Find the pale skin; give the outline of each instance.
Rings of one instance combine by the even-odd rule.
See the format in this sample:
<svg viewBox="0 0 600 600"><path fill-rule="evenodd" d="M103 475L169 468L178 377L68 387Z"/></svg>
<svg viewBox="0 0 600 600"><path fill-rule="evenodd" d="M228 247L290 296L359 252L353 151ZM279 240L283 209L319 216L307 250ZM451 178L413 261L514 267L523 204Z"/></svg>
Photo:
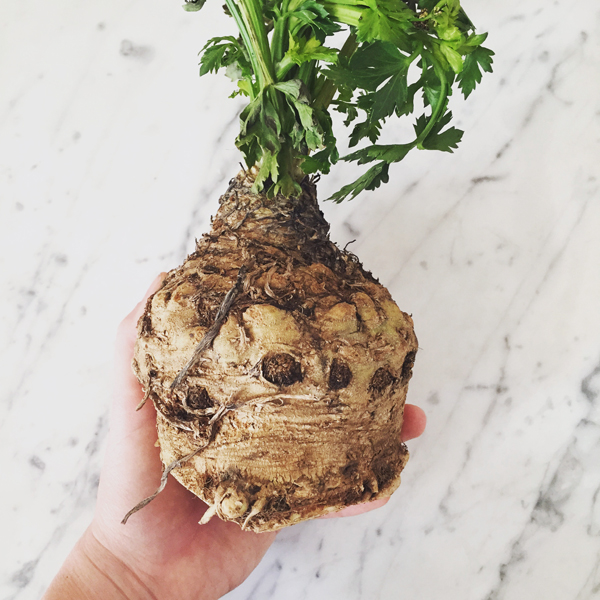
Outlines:
<svg viewBox="0 0 600 600"><path fill-rule="evenodd" d="M44 596L45 600L95 599L212 600L219 598L242 583L258 564L275 538L275 533L255 533L241 530L237 524L214 518L206 525L197 525L207 506L171 477L162 493L152 502L130 518L126 525L121 524L122 517L137 503L156 489L162 470L158 449L154 445L157 438L154 407L149 402L139 411L134 411L144 395L130 367L136 335L136 323L142 313L147 297L160 287L164 273L153 282L144 298L119 326L116 345L115 368L116 380L105 459L102 470L95 513L92 522L68 557ZM416 406L406 404L401 438L406 441L419 436L424 431L426 419L423 411ZM389 500L385 499L349 507L331 516L353 516L381 507Z"/></svg>

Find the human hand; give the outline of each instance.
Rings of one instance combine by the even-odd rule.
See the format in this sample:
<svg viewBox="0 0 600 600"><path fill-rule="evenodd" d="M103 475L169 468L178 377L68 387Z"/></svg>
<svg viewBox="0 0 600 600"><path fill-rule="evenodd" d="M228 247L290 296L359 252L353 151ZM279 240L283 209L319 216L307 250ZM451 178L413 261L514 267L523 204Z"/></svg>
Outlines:
<svg viewBox="0 0 600 600"><path fill-rule="evenodd" d="M115 370L116 381L105 460L102 471L94 519L73 554L80 553L78 568L95 569L108 579L102 584L112 586L114 597L143 598L211 599L220 597L243 582L257 565L275 538L275 533L257 533L241 530L239 525L214 518L204 525L197 525L208 506L170 476L165 489L149 504L130 518L125 527L121 522L124 515L143 498L156 489L162 470L159 450L156 446L156 411L150 402L140 411L134 410L143 398L143 392L131 369L137 322L143 311L147 298L160 287L164 274L155 280L144 298L120 325L117 337ZM421 435L425 426L425 416L422 409L406 404L402 437L405 441ZM388 499L349 507L331 516L348 516L362 513L384 505ZM47 598L69 598L66 594L52 596L50 588Z"/></svg>

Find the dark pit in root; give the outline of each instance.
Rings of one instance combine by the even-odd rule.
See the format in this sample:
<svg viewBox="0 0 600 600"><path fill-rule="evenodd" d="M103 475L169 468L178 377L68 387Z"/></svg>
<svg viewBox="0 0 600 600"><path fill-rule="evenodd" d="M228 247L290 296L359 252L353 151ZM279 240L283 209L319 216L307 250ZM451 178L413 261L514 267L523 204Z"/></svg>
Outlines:
<svg viewBox="0 0 600 600"><path fill-rule="evenodd" d="M347 387L350 383L352 379L352 373L350 368L346 362L336 358L331 363L328 382L328 385L331 390L339 390Z"/></svg>
<svg viewBox="0 0 600 600"><path fill-rule="evenodd" d="M415 362L416 354L415 350L410 352L408 352L404 361L402 368L401 376L404 381L408 382L411 377L414 364Z"/></svg>
<svg viewBox="0 0 600 600"><path fill-rule="evenodd" d="M208 393L204 387L199 387L201 388L190 389L187 394L186 402L188 407L194 410L199 410L208 408L214 406L214 401L209 397Z"/></svg>
<svg viewBox="0 0 600 600"><path fill-rule="evenodd" d="M264 378L271 383L280 386L289 386L297 382L302 381L302 372L300 363L295 358L288 354L284 353L276 353L264 358L262 362L262 373Z"/></svg>
<svg viewBox="0 0 600 600"><path fill-rule="evenodd" d="M397 382L397 378L392 375L389 370L384 367L380 367L374 374L371 381L369 389L376 396L380 396L383 394L392 386Z"/></svg>

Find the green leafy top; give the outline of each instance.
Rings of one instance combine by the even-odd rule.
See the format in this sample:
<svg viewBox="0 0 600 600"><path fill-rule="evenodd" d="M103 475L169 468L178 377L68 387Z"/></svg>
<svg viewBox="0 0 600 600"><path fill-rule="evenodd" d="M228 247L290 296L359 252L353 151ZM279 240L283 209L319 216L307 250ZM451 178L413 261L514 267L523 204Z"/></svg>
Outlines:
<svg viewBox="0 0 600 600"><path fill-rule="evenodd" d="M327 173L338 160L374 163L363 175L334 194L331 199L340 202L388 181L389 165L402 159L413 148L453 152L464 133L449 124L453 115L448 109L448 100L455 85L467 98L481 80L483 72L491 72L493 51L481 46L488 34L478 34L457 0L226 0L225 10L236 22L241 35L211 38L203 48L200 66L200 75L223 69L238 85L232 96L240 94L248 97L249 102L240 115L240 134L235 141L249 167L257 166L255 189L290 196L300 192L299 182L308 173ZM420 99L423 113L414 121L414 138L407 143L382 145L376 143L384 125L390 118L408 116L420 110L414 99ZM332 128L331 109L343 113L345 126L351 127L348 144L352 147L368 140L367 146L340 158ZM347 37L341 48L327 45L330 37L345 29ZM185 10L199 11L206 0L186 0Z"/></svg>

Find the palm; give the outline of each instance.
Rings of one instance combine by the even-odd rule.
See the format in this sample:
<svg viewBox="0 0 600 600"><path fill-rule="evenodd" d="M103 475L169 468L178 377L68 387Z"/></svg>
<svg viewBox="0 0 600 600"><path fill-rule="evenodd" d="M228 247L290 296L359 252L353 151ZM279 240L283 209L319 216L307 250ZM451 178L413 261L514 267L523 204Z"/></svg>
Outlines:
<svg viewBox="0 0 600 600"><path fill-rule="evenodd" d="M212 519L206 526L197 526L206 506L199 500L170 477L168 485L160 496L143 510L133 516L126 526L120 525L121 513L110 525L107 539L111 539L112 551L142 578L158 597L194 598L219 597L240 584L256 566L274 539L275 534L258 534L242 531L237 524L224 522L219 519Z"/></svg>
<svg viewBox="0 0 600 600"><path fill-rule="evenodd" d="M116 372L117 380L106 456L101 478L96 513L91 530L98 540L138 575L151 589L167 591L166 597L189 598L218 597L242 582L258 563L274 539L275 534L258 534L242 531L238 525L214 519L204 526L197 526L207 506L170 477L165 489L152 503L132 516L126 525L121 524L124 515L143 498L149 495L157 487L161 472L159 450L154 445L157 438L154 407L149 403L137 413L134 409L143 397L142 391L130 368L135 338L135 325L138 315L135 310L122 324L117 341ZM207 579L206 572L214 576Z"/></svg>

